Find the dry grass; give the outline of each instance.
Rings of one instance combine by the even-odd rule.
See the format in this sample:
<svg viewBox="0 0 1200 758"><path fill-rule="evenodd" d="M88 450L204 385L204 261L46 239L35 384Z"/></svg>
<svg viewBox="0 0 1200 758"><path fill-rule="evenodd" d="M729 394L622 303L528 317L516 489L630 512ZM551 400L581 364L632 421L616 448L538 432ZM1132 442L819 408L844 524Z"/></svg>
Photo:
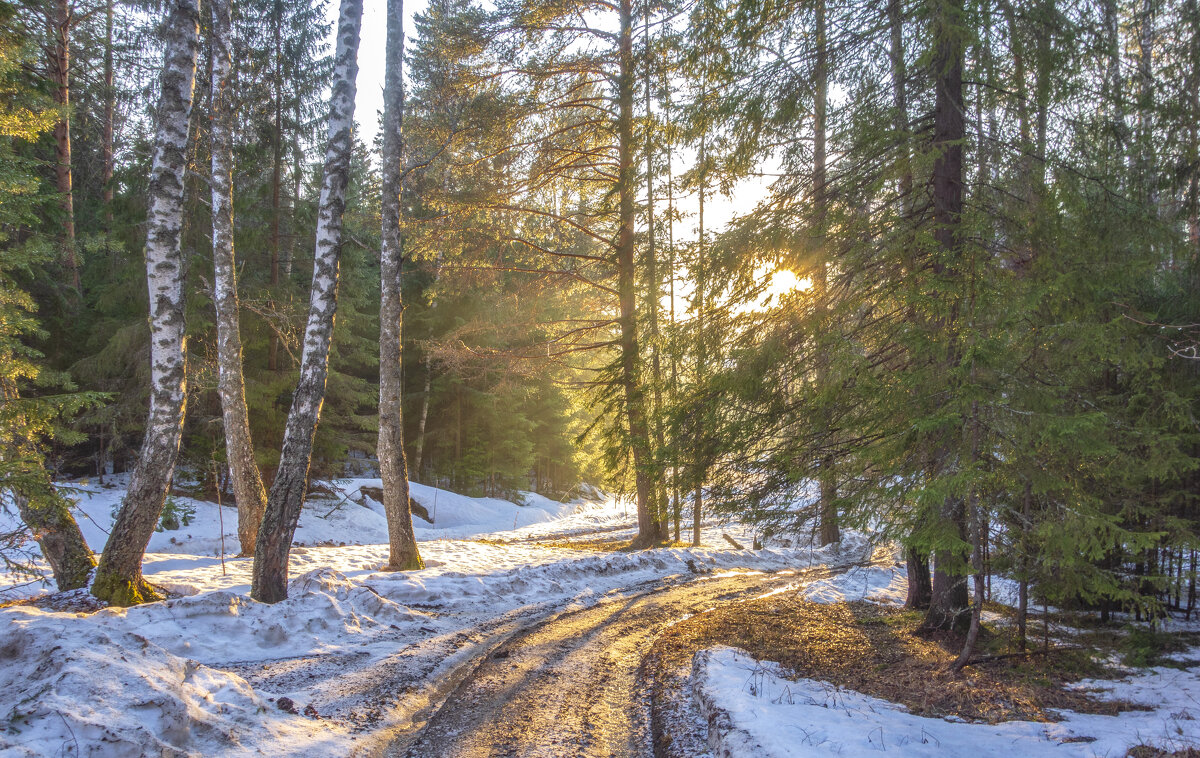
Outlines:
<svg viewBox="0 0 1200 758"><path fill-rule="evenodd" d="M959 652L959 640L931 639L915 634L922 615L898 608L865 603L815 604L791 596L777 595L752 601L728 605L692 617L674 626L656 642L656 656L666 665L680 665L697 650L718 644L742 648L758 659L776 661L799 676L819 679L907 706L915 714L935 717L956 716L970 721L994 723L1009 720L1056 721L1052 708L1110 715L1136 707L1130 704L1095 701L1085 693L1063 689L1067 682L1105 673L1084 651L1066 651L1045 656L1009 658L969 667L957 675L947 669Z"/></svg>

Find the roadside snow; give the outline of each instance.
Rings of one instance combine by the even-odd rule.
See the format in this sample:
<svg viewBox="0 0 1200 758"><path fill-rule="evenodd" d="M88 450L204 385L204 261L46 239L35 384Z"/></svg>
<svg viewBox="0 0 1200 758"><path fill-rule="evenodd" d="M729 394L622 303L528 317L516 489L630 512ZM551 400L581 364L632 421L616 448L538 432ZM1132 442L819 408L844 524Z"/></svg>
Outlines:
<svg viewBox="0 0 1200 758"><path fill-rule="evenodd" d="M434 521L416 528L427 569L393 574L379 570L386 558L386 526L380 505L367 493L379 480L357 479L334 482L331 496L307 503L290 560L289 599L273 606L248 598L251 560L228 557L236 548L234 509L180 497L175 502L195 508L194 520L179 530L154 534L143 570L148 579L182 597L131 609L107 609L86 615L19 605L0 609L0 755L81 754L100 758L136 755L350 755L386 728L408 723L455 667L487 652L515 631L562 612L627 596L651 585L733 570L775 571L860 558L870 549L866 539L851 533L839 548L814 549L800 536L789 546L756 551L730 549L720 535L737 527L715 522L705 524L704 547L610 553L545 546L533 542L598 531L609 536L633 529L633 508L614 499L560 503L529 495L523 505L492 499L473 499L415 484L413 494ZM101 548L122 488L89 484L78 486L80 525L93 548ZM225 557L222 561L220 516L224 515ZM29 595L47 590L26 586Z"/></svg>
<svg viewBox="0 0 1200 758"><path fill-rule="evenodd" d="M1063 712L1064 721L1052 723L1014 721L993 725L965 723L914 716L898 705L812 679L787 679L775 663L755 661L743 651L722 647L700 652L694 661L694 691L701 710L718 728L709 733L716 756L761 756L765 758L803 758L832 755L864 755L890 751L911 758L970 755L976 758L1009 758L1013 756L1077 756L1081 758L1124 755L1131 746L1146 743L1172 751L1200 745L1200 722L1193 717L1199 713L1200 673L1159 668L1135 672L1124 682L1082 682L1078 686L1098 691L1098 698L1142 702L1153 710L1126 712L1114 717Z"/></svg>
<svg viewBox="0 0 1200 758"><path fill-rule="evenodd" d="M907 713L903 706L812 679L788 680L775 663L756 661L742 650L715 648L699 653L694 662L693 689L698 706L710 724L710 744L716 757L806 758L810 756L853 755L892 751L911 757L969 755L979 758L1008 758L1012 756L1123 756L1135 744L1150 744L1170 751L1200 747L1200 671L1183 671L1173 668L1131 669L1125 682L1089 680L1076 684L1100 699L1129 701L1150 706L1150 711L1129 711L1113 717L1065 712L1059 723L1008 722L992 726L926 718ZM833 603L861 600L903 604L908 584L903 566L868 565L802 587L799 595L810 602ZM1200 647L1177 655L1179 661L1200 659Z"/></svg>

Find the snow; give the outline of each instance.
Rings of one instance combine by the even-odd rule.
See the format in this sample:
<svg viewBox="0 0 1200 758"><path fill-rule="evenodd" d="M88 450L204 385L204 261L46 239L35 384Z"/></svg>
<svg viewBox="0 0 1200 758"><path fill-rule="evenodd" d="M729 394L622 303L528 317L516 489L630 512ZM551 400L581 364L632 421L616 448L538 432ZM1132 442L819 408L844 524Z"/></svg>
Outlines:
<svg viewBox="0 0 1200 758"><path fill-rule="evenodd" d="M865 537L850 533L840 547L817 550L801 538L779 541L760 551L732 549L721 536L727 532L749 545L753 534L736 524L706 522L701 547L627 552L586 551L536 542L595 532L612 539L634 534L634 508L612 497L561 502L526 494L523 505L490 498L471 498L414 484L412 497L427 509L433 522L416 522L425 570L386 573L386 525L380 504L365 491L381 485L377 478L328 482L328 494L306 502L289 563L289 599L272 606L248 598L252 559L236 557L236 511L182 496L175 501L195 509L194 521L178 530L154 533L143 566L147 579L179 596L144 606L82 614L17 604L0 610L0 713L8 725L0 735L0 755L40 755L73 752L93 756L164 755L345 755L389 729L409 723L456 667L471 662L517 631L559 613L627 596L654 584L694 580L735 570L786 571L809 565L860 560L871 548ZM122 493L122 476L105 483L76 482L77 518L92 548L101 547ZM300 714L287 713L277 707L283 697L293 701ZM49 591L49 587L23 587L26 595Z"/></svg>
<svg viewBox="0 0 1200 758"><path fill-rule="evenodd" d="M1126 700L1151 706L1151 710L1126 712L1114 717L1062 711L1063 721L1052 723L1013 721L992 725L967 723L915 716L901 706L816 680L787 678L776 663L756 661L741 650L715 647L696 656L694 687L703 709L728 715L717 743L737 746L731 755L754 755L766 758L804 758L833 755L863 755L890 751L913 758L971 755L975 758L1008 758L1012 755L1070 757L1121 756L1134 744L1152 744L1171 751L1200 746L1200 722L1193 717L1200 713L1200 672L1160 668L1132 672L1125 682L1081 682L1077 686L1095 691L1100 699Z"/></svg>
<svg viewBox="0 0 1200 758"><path fill-rule="evenodd" d="M412 725L458 671L523 629L577 608L624 598L651 586L743 571L790 573L805 566L861 564L828 578L781 587L813 602L903 602L907 590L904 567L858 532L846 532L842 544L818 550L808 535L776 535L763 550L733 549L724 534L749 547L756 536L751 526L706 520L700 547L621 552L576 550L562 544L570 537L622 540L635 534L633 506L595 492L565 503L526 493L522 503L464 496L414 483L411 493L432 518L414 522L426 569L399 573L380 571L388 555L382 505L371 496L379 479L346 479L322 484L325 493L306 502L290 560L289 599L272 606L249 599L251 559L236 558L236 510L182 496L175 501L196 511L192 522L178 530L154 533L144 565L145 576L177 596L161 603L83 614L19 604L0 609L0 756L75 754L92 756L350 755L369 747L392 731ZM916 717L894 704L811 680L789 681L776 666L728 649L715 649L696 656L693 695L709 723L714 755L770 756L851 755L890 751L907 756L946 755L1119 756L1141 741L1173 750L1200 744L1200 675L1174 669L1129 670L1126 681L1079 683L1104 697L1145 703L1153 709L1111 717L1066 713L1058 724L1014 722L990 726ZM74 483L78 522L93 549L102 547L126 479ZM8 576L9 596L50 591ZM1182 663L1200 659L1198 648L1172 657Z"/></svg>

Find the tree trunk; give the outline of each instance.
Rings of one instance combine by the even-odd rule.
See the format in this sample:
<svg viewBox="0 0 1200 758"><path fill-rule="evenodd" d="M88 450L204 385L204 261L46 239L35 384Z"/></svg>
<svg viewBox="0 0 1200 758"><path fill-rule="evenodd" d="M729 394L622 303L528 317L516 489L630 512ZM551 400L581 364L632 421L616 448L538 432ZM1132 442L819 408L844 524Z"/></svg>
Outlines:
<svg viewBox="0 0 1200 758"><path fill-rule="evenodd" d="M930 602L921 628L926 631L943 631L966 632L970 621L970 601L966 576L961 568L948 569L955 559L952 552L943 550L935 552L935 563L932 580ZM958 507L961 512L962 507L960 502Z"/></svg>
<svg viewBox="0 0 1200 758"><path fill-rule="evenodd" d="M381 205L382 230L381 265L379 425L377 449L383 488L383 500L389 535L389 559L386 570L411 570L424 568L414 535L409 498L408 472L403 440L402 385L402 244L400 233L403 156L402 129L404 107L403 72L403 0L387 0L387 31L382 148Z"/></svg>
<svg viewBox="0 0 1200 758"><path fill-rule="evenodd" d="M620 0L618 103L618 180L619 224L616 251L617 256L620 341L621 382L623 387L635 477L638 521L638 534L634 541L634 547L650 547L665 539L665 530L654 503L650 470L650 445L646 414L644 389L641 385L639 348L636 330L635 217L636 174L633 162L634 140L633 135L634 65L632 50L632 0Z"/></svg>
<svg viewBox="0 0 1200 758"><path fill-rule="evenodd" d="M12 487L12 497L21 518L38 544L46 561L50 565L58 590L63 591L86 587L92 570L96 563L70 511L70 503L57 492L31 440L18 437L11 440L7 448L0 451L0 460L14 454L29 461L37 468L21 478L21 483ZM20 400L14 380L0 378L0 395L6 404Z"/></svg>
<svg viewBox="0 0 1200 758"><path fill-rule="evenodd" d="M283 129L282 119L284 79L282 69L282 2L276 2L272 8L271 27L273 42L274 68L273 83L274 109L271 140L272 152L270 252L269 283L271 291L270 307L274 305L274 300L278 292L280 280L281 242L280 236ZM278 371L279 335L272 329L268 345L268 370Z"/></svg>
<svg viewBox="0 0 1200 758"><path fill-rule="evenodd" d="M963 145L965 134L963 86L963 0L939 0L934 13L933 26L934 53L932 64L936 92L935 103L933 145L935 157L932 169L933 237L941 250L942 262L934 268L943 276L961 277L962 240L960 227L963 204ZM965 576L951 552L945 549L936 551L931 603L923 625L923 629L967 631L969 602ZM940 518L961 538L964 534L964 505L960 497L946 497ZM943 334L948 352L947 365L952 366L958 362L958 310L955 306L945 320Z"/></svg>
<svg viewBox="0 0 1200 758"><path fill-rule="evenodd" d="M985 574L983 562L983 554L986 535L983 512L977 495L973 494L971 498L971 519L973 531L973 544L971 560L974 577L974 601L971 606L969 625L966 639L960 654L951 666L951 671L960 671L969 662L980 634L982 605L984 601L984 590Z"/></svg>
<svg viewBox="0 0 1200 758"><path fill-rule="evenodd" d="M908 138L909 120L907 106L907 75L903 36L903 18L901 0L889 0L887 10L889 23L890 41L891 74L893 91L894 123L897 139L901 141L899 152L902 167L898 190L902 217L909 217L908 209L913 204L911 198L913 179L909 159Z"/></svg>
<svg viewBox="0 0 1200 758"><path fill-rule="evenodd" d="M930 571L928 555L912 548L906 548L905 552L908 580L908 586L905 604L906 608L923 610L928 608L931 600L932 592Z"/></svg>
<svg viewBox="0 0 1200 758"><path fill-rule="evenodd" d="M414 444L415 472L420 481L424 471L425 434L429 412L432 377L431 355L427 350L423 357L424 383L421 402L421 409L418 421L418 431L417 438Z"/></svg>
<svg viewBox="0 0 1200 758"><path fill-rule="evenodd" d="M657 261L654 198L653 133L651 83L652 67L650 63L650 5L647 4L644 19L644 32L647 49L647 62L645 82L646 135L645 139L647 202L647 271L649 310L649 326L652 355L652 396L654 424L655 456L653 483L653 495L657 514L665 535L669 521L665 478L661 458L665 445L665 438L662 417L663 408L662 389L661 351L659 329L659 279Z"/></svg>
<svg viewBox="0 0 1200 758"><path fill-rule="evenodd" d="M148 227L145 254L149 294L151 343L151 388L150 407L141 449L125 498L101 558L92 590L98 599L126 607L159 597L141 575L141 558L158 522L171 483L181 437L186 401L186 341L184 325L184 260L180 249L187 150L198 47L199 10L197 0L178 0L171 6L164 30L164 59L154 159L150 177Z"/></svg>
<svg viewBox="0 0 1200 758"><path fill-rule="evenodd" d="M211 40L212 46L211 167L214 285L213 299L216 315L219 388L227 454L238 513L238 532L241 556L252 556L258 531L266 505L266 491L255 459L245 395L233 231L232 134L229 83L231 65L230 46L232 38L230 0L210 0L212 19Z"/></svg>
<svg viewBox="0 0 1200 758"><path fill-rule="evenodd" d="M114 190L112 185L114 172L114 127L116 94L114 84L113 43L114 21L113 0L106 0L105 44L103 66L105 104L102 131L102 176L105 231L111 233L113 218L112 206L114 195Z"/></svg>
<svg viewBox="0 0 1200 758"><path fill-rule="evenodd" d="M826 4L825 0L817 0L815 9L816 21L815 107L814 130L813 193L816 224L817 249L827 251L827 216L828 204L826 163L828 67ZM837 491L834 455L828 455L821 458L819 474L820 499L819 514L820 521L819 540L821 547L841 541L836 503ZM817 271L814 277L814 294L819 300L822 315L828 311L827 252L817 264ZM829 381L827 366L823 357L818 357L817 381L821 383ZM831 444L829 424L824 419L826 444Z"/></svg>
<svg viewBox="0 0 1200 758"><path fill-rule="evenodd" d="M669 306L671 377L670 400L672 407L677 406L679 377L675 301L675 290L676 262L673 229L674 218L672 148L671 140L666 140L667 160L667 211L669 298ZM671 469L672 513L674 528L674 541L678 543L681 539L682 505L682 496L677 453L673 452ZM670 123L671 116L669 88L667 88L664 104L664 122Z"/></svg>
<svg viewBox="0 0 1200 758"><path fill-rule="evenodd" d="M298 383L288 417L280 459L256 543L251 596L262 602L273 603L285 599L289 552L305 495L313 441L325 394L329 352L337 301L338 271L346 190L349 179L362 7L362 0L341 0L328 126L328 140L317 225L311 293Z"/></svg>
<svg viewBox="0 0 1200 758"><path fill-rule="evenodd" d="M55 104L61 109L62 117L54 126L56 188L63 211L63 226L62 249L71 285L78 293L81 289L80 276L76 248L70 127L70 36L74 21L72 0L55 0L51 25L52 37L50 60L50 76L53 86Z"/></svg>

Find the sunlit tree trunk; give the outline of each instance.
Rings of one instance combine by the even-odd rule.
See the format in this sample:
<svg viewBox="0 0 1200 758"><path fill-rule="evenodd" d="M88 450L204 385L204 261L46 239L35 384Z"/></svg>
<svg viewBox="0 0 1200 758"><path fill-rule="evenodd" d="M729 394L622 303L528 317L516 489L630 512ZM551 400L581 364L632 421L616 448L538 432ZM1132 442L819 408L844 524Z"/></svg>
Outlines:
<svg viewBox="0 0 1200 758"><path fill-rule="evenodd" d="M825 0L817 0L815 5L816 25L816 62L814 74L815 87L813 193L817 230L817 246L821 251L814 278L814 291L823 312L829 311L829 296L827 283L828 253L827 222L828 206L826 158L827 136L828 63L826 5ZM835 456L831 453L822 458L819 469L820 513L819 544L823 546L838 542L841 538L837 510L837 482L835 468ZM818 356L819 366L817 382L826 382L830 379L824 357ZM832 444L832 439L828 439L830 432L826 423L825 433L827 446Z"/></svg>
<svg viewBox="0 0 1200 758"><path fill-rule="evenodd" d="M649 327L652 352L652 373L655 458L653 489L654 506L664 533L669 519L667 508L666 482L660 457L665 446L665 440L662 416L663 409L662 398L661 346L659 331L659 306L660 290L656 244L654 192L653 141L653 117L651 87L653 68L650 64L652 58L650 50L651 44L649 3L644 19L644 31L647 56L645 83L646 136L645 141L647 200L647 270L649 309Z"/></svg>
<svg viewBox="0 0 1200 758"><path fill-rule="evenodd" d="M674 238L673 154L671 140L666 140L667 198L667 224L668 242L669 312L671 363L670 401L673 407L677 406L679 377L679 361L676 316L675 289L676 265ZM682 500L677 453L672 452L671 473L672 509L675 543L681 540ZM667 86L664 104L664 123L671 124L670 89Z"/></svg>
<svg viewBox="0 0 1200 758"><path fill-rule="evenodd" d="M388 0L382 151L381 218L382 222L380 334L379 428L377 450L383 488L383 502L389 530L389 570L408 570L424 568L414 535L409 498L408 472L403 440L402 387L402 325L403 309L401 292L402 258L400 227L403 157L402 128L404 104L403 74L403 0Z"/></svg>
<svg viewBox="0 0 1200 758"><path fill-rule="evenodd" d="M621 381L625 398L627 420L634 468L638 521L638 534L634 541L636 547L649 547L665 539L665 530L655 506L652 490L650 437L647 423L645 395L641 382L636 318L635 221L636 177L633 159L634 142L633 131L634 69L632 46L632 0L619 0L619 73L617 83L618 117L618 177L617 182L619 223L616 248L618 279Z"/></svg>
<svg viewBox="0 0 1200 758"><path fill-rule="evenodd" d="M432 361L430 353L426 350L422 362L424 377L423 390L421 400L421 408L418 420L417 438L414 444L415 473L418 478L423 476L425 462L424 455L425 449L426 429L430 404L430 397L432 385Z"/></svg>
<svg viewBox="0 0 1200 758"><path fill-rule="evenodd" d="M62 243L64 259L71 285L77 292L81 289L76 243L72 167L72 151L70 131L70 53L71 31L74 24L74 10L71 0L54 0L49 23L52 39L50 46L50 73L55 103L61 110L61 117L54 127L56 189L59 195L63 211L63 230Z"/></svg>
<svg viewBox="0 0 1200 758"><path fill-rule="evenodd" d="M338 271L346 190L349 179L362 8L362 0L341 0L328 125L328 138L317 226L310 302L298 382L286 425L280 460L257 539L251 593L254 599L270 604L285 599L289 552L306 491L313 442L325 394L329 352L337 301Z"/></svg>
<svg viewBox="0 0 1200 758"><path fill-rule="evenodd" d="M217 331L218 385L221 401L226 450L238 512L238 532L241 555L251 557L266 503L266 491L255 459L245 395L233 231L232 136L232 119L229 88L231 64L231 19L230 0L209 0L212 15L211 42L212 51L211 160L211 205L213 229L214 301Z"/></svg>
<svg viewBox="0 0 1200 758"><path fill-rule="evenodd" d="M696 375L695 380L698 388L703 380L707 362L706 321L706 299L707 291L706 262L705 205L707 190L707 134L702 134L698 158L700 165L700 182L698 194L698 253L696 259L695 279L697 334ZM699 547L701 543L703 504L703 486L706 476L706 467L702 455L698 453L695 460L693 504L692 546ZM701 436L697 429L697 440Z"/></svg>
<svg viewBox="0 0 1200 758"><path fill-rule="evenodd" d="M138 461L130 479L129 487L98 566L92 592L97 598L118 605L133 605L158 597L141 575L141 560L155 528L170 488L180 442L186 402L186 342L184 324L184 260L179 246L184 214L183 201L187 151L198 46L198 3L193 0L177 0L169 9L167 21L163 28L164 55L155 152L150 176L148 226L145 252L150 311L151 378L150 407Z"/></svg>

